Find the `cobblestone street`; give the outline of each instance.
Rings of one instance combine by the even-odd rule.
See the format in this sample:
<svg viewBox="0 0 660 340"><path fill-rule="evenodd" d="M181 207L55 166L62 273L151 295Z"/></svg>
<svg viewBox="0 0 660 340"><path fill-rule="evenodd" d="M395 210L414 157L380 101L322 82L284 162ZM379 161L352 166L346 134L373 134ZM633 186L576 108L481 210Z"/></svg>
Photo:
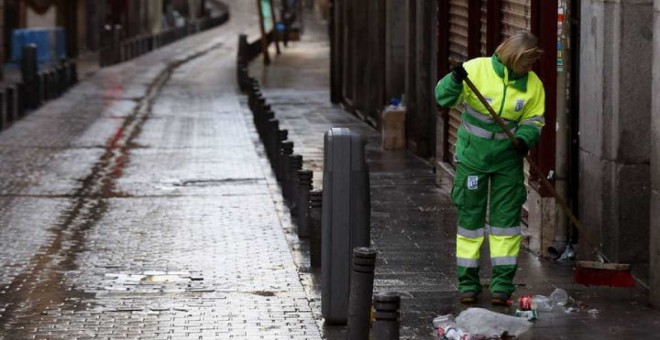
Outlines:
<svg viewBox="0 0 660 340"><path fill-rule="evenodd" d="M223 0L230 6L231 18L226 24L191 36L119 65L81 72L85 79L57 100L52 100L0 133L0 308L0 339L345 339L346 327L326 325L321 315L320 270L309 265L309 242L299 238L252 121L246 98L238 89L236 77L237 39L244 32L253 42L260 35L254 0ZM249 65L249 74L259 80L262 93L304 161L303 169L314 170L314 190L323 187L323 134L332 127L346 127L365 136L371 186L371 245L377 252L374 292L397 292L401 297L401 339L433 339L432 319L439 315L460 313L468 307L458 304L455 271L456 215L447 183L437 186L433 164L406 151L383 151L380 132L343 108L330 103L327 23L309 10L302 40L283 47L280 56L270 52L274 63L265 67L259 57ZM660 313L647 307L645 290L598 288L573 284L571 263L555 263L526 252L520 255L516 295L550 294L554 288L566 288L577 308L542 313L525 339L639 339L656 337L660 329ZM487 298L474 305L513 315L514 307L492 307ZM489 268L486 263L482 284L487 285Z"/></svg>
<svg viewBox="0 0 660 340"><path fill-rule="evenodd" d="M131 62L101 70L60 99L53 101L0 135L2 158L1 252L2 314L3 338L12 339L156 338L160 339L275 338L320 338L319 333L277 216L268 177L255 150L247 122L241 114L233 77L236 32L250 25L249 6L235 0L230 23L182 41Z"/></svg>

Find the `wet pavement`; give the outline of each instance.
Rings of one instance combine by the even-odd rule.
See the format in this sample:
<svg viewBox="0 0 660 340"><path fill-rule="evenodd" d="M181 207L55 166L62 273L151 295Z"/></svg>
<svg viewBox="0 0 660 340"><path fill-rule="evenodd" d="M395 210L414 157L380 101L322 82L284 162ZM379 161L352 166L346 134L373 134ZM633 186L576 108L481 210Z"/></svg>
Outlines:
<svg viewBox="0 0 660 340"><path fill-rule="evenodd" d="M306 30L301 42L294 43L273 59L273 64L265 68L259 59L250 65L250 75L260 80L262 93L275 112L281 128L289 131L289 139L295 143L295 152L304 156L304 168L314 170L314 185L317 189L322 187L323 133L333 127L347 127L368 137L367 158L370 169L372 207L371 230L372 245L378 252L374 290L378 292L395 291L402 296L401 337L409 339L429 339L435 337L431 321L436 316L448 314L457 315L467 307L456 303L458 297L455 275L455 234L456 212L449 199L450 187L437 185L432 164L407 152L382 151L379 131L329 102L329 45L324 24L312 15L307 15ZM524 339L641 339L656 338L660 332L660 313L648 307L646 292L641 285L636 289L589 287L573 284L572 264L552 262L523 251L515 283L519 286L513 298L524 294L549 296L556 288L566 289L573 300L565 307L556 306L551 312L539 312L539 318ZM309 244L296 238L294 227L288 227L289 240L295 252L298 265L315 313L320 315L319 273L309 269L309 260L306 255ZM513 307L491 307L489 295L485 292L477 306L508 314L516 313ZM343 338L343 329L321 324L324 335L330 338ZM482 282L486 291L490 270L486 262L482 271ZM483 252L482 258L487 260L488 254Z"/></svg>
<svg viewBox="0 0 660 340"><path fill-rule="evenodd" d="M324 325L320 313L319 273L309 267L308 244L298 239L253 126L244 95L238 94L234 70L238 32L258 36L253 2L231 0L231 21L223 26L195 35L126 63L95 71L61 98L51 101L0 134L0 263L0 338L5 339L280 339L344 338L343 328ZM249 72L260 80L265 96L304 159L305 168L314 170L314 187L321 188L323 133L332 127L348 127L367 136L372 190L372 246L378 250L375 291L398 291L402 297L401 335L408 339L432 339L431 320L437 315L460 312L464 307L455 304L454 251L455 214L445 187L437 187L431 164L406 152L382 152L377 131L329 102L328 45L321 22L310 14L302 42L292 42L267 69L257 59ZM570 313L560 309L540 315L528 339L654 338L660 330L660 314L646 307L644 292L622 289L593 289L572 284L570 265L555 264L524 253L518 278L519 294L550 294L555 287L565 288L578 302Z"/></svg>

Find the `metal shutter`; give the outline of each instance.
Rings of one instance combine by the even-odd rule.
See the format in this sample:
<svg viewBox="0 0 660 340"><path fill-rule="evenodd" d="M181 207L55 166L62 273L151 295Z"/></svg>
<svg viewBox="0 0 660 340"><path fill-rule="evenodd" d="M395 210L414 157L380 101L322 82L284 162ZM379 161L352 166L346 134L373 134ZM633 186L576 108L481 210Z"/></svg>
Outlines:
<svg viewBox="0 0 660 340"><path fill-rule="evenodd" d="M487 8L488 0L481 0L481 19L480 17L481 22L480 37L480 52L482 56L487 56L487 27L488 13Z"/></svg>
<svg viewBox="0 0 660 340"><path fill-rule="evenodd" d="M531 30L531 0L502 0L502 28L501 32L502 40L510 36L514 33L523 30ZM530 170L529 165L525 159L524 163L525 185L528 191L533 190L529 184L529 174ZM526 225L529 212L529 200L523 205L522 214L523 221Z"/></svg>
<svg viewBox="0 0 660 340"><path fill-rule="evenodd" d="M449 0L449 55L450 65L456 62L462 62L467 60L468 52L468 0ZM458 128L461 122L461 112L455 109L450 109L449 114L448 143L449 147L448 151L451 155L450 161L453 163L454 148L457 138Z"/></svg>
<svg viewBox="0 0 660 340"><path fill-rule="evenodd" d="M530 30L531 26L531 0L502 0L502 38L505 39L517 31L526 30Z"/></svg>

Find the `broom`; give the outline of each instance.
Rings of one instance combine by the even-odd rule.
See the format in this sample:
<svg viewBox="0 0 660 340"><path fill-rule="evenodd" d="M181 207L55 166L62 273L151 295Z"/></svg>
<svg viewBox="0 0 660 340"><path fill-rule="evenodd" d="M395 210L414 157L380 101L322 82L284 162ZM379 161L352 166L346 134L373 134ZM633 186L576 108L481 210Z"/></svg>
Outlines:
<svg viewBox="0 0 660 340"><path fill-rule="evenodd" d="M575 283L587 285L594 285L618 287L634 287L635 281L630 271L630 264L613 263L602 252L596 245L593 239L579 219L577 219L565 201L556 191L554 187L545 176L541 169L536 165L528 154L524 156L529 164L530 168L538 177L543 185L554 197L583 238L588 244L599 261L576 261L575 265L574 278ZM503 121L493 109L475 86L467 76L465 82L486 108L495 121L503 130L511 140L514 146L518 147L518 142L513 134L506 126Z"/></svg>

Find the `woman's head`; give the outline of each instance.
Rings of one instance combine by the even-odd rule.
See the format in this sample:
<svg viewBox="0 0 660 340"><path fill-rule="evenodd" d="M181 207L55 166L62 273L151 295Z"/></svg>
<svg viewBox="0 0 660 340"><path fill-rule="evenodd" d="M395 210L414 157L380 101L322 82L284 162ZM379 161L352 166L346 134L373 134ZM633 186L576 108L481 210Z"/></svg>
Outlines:
<svg viewBox="0 0 660 340"><path fill-rule="evenodd" d="M525 31L516 33L505 40L497 47L495 53L499 58L501 62L515 74L521 75L525 74L531 70L533 64L539 59L543 52L538 47L538 40L532 33Z"/></svg>

